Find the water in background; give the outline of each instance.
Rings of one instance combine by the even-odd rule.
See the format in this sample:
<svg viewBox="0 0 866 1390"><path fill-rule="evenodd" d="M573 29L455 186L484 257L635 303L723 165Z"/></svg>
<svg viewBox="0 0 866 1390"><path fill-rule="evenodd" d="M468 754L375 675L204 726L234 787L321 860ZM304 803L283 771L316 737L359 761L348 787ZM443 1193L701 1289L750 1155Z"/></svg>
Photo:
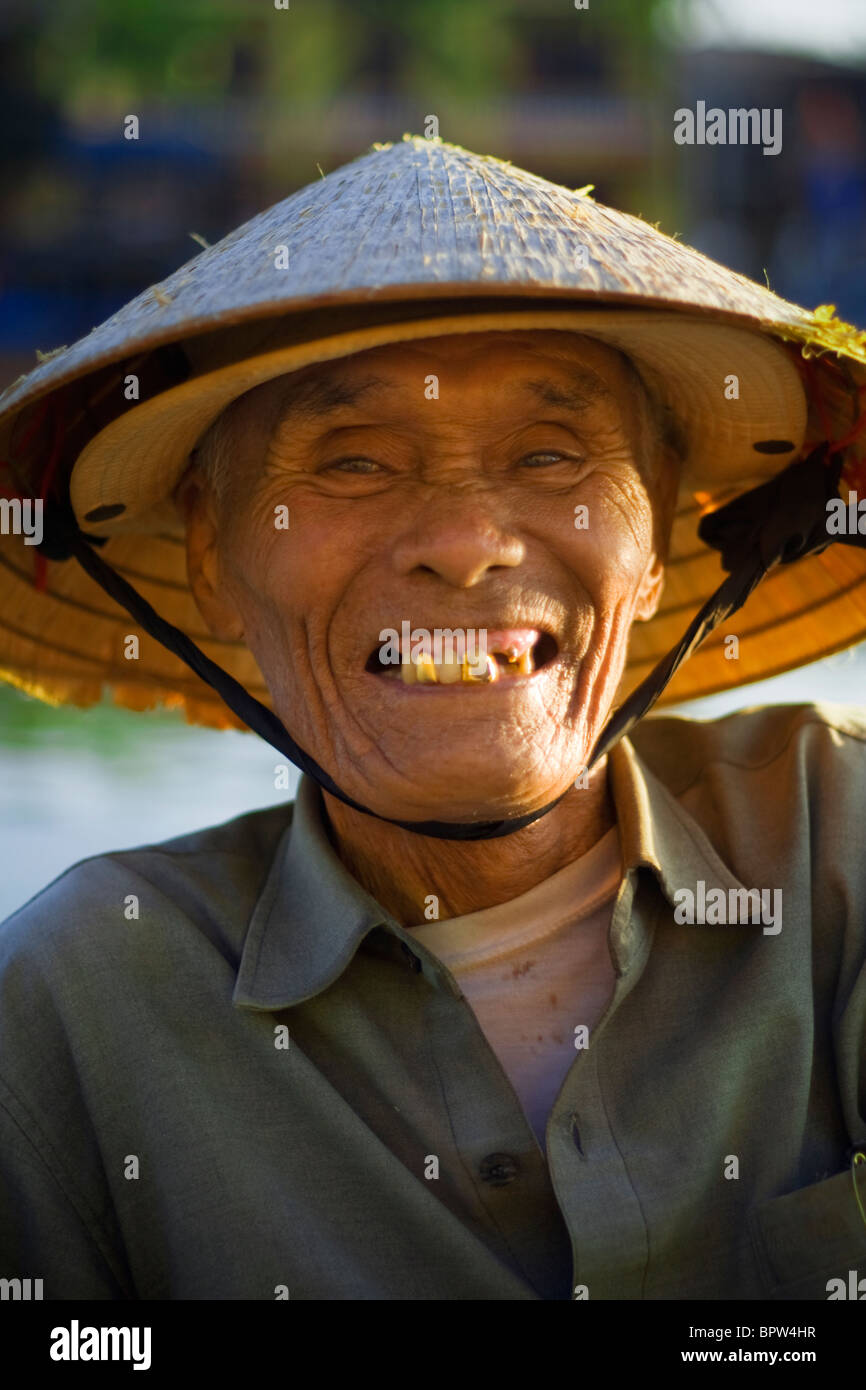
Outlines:
<svg viewBox="0 0 866 1390"><path fill-rule="evenodd" d="M88 856L157 842L232 818L250 810L293 799L299 774L290 766L290 790L277 790L275 770L285 759L255 735L190 728L179 716L162 713L130 713L107 704L87 710L52 709L5 686L0 691L0 922L73 863ZM819 701L866 705L866 643L844 653L780 677L664 711L708 720L751 705Z"/></svg>
<svg viewBox="0 0 866 1390"><path fill-rule="evenodd" d="M276 790L276 767L286 760L256 735L189 727L180 716L166 713L131 713L106 704L86 710L50 708L5 686L0 689L0 921L77 860L99 853L143 845L223 822L249 810L293 799L299 773L289 764L289 789Z"/></svg>

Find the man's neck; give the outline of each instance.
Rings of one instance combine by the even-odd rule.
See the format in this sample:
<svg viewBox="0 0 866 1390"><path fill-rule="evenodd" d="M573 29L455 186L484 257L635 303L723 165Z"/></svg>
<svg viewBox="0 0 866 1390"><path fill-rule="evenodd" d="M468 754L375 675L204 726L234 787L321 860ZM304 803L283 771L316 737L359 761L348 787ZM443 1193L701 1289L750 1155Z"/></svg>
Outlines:
<svg viewBox="0 0 866 1390"><path fill-rule="evenodd" d="M572 788L552 812L513 835L485 841L452 841L420 836L353 810L324 791L331 840L342 863L373 898L405 928L423 923L432 897L437 899L435 916L444 920L495 906L518 897L586 853L615 823L615 810L608 783L606 758L590 773L587 788Z"/></svg>

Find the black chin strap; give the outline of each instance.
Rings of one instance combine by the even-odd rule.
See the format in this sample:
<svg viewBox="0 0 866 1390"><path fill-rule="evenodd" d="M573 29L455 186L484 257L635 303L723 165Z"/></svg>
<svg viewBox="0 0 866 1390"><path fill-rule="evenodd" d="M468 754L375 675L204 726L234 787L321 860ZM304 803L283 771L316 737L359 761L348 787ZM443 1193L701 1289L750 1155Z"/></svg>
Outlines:
<svg viewBox="0 0 866 1390"><path fill-rule="evenodd" d="M702 518L697 531L701 539L721 552L722 564L729 574L692 621L679 644L657 666L608 720L585 767L589 771L654 704L682 663L722 621L742 606L763 576L776 565L820 552L834 541L866 547L866 535L827 535L827 501L836 498L842 462L826 463L828 445L822 444L803 460L793 463L772 479ZM346 795L323 768L294 741L280 720L176 627L161 618L149 603L99 556L94 546L104 544L106 539L86 535L79 528L68 500L44 503L44 538L39 548L49 559L62 560L73 557L99 586L129 612L143 630L177 656L220 695L224 702L245 724L341 802L358 811L420 835L449 840L485 840L510 835L530 825L554 809L571 788L540 809L515 818L475 823L409 822L383 817Z"/></svg>

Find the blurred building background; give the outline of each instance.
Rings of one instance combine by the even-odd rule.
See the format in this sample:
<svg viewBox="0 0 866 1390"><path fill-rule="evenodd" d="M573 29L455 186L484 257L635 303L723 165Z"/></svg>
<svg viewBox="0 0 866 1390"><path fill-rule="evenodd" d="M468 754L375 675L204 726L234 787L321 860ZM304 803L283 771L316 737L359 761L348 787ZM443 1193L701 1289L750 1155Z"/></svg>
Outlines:
<svg viewBox="0 0 866 1390"><path fill-rule="evenodd" d="M642 217L807 308L830 302L845 320L866 326L866 2L855 0L590 0L586 10L564 0L295 0L285 9L257 0L4 0L0 20L0 387L35 364L36 354L73 342L147 286L199 252L195 237L214 243L248 217L381 141L424 132L426 117L436 115L442 139L506 159L573 188L592 182L597 199ZM67 866L85 855L159 839L284 798L273 786L278 754L254 737L189 729L173 714L135 715L104 705L88 711L53 710L0 686L0 919ZM830 699L860 703L866 657L860 648L791 675L682 708L700 718L771 700ZM711 106L782 108L784 144L775 157L756 146L676 146L674 112L702 100ZM139 117L139 140L122 138L124 117Z"/></svg>

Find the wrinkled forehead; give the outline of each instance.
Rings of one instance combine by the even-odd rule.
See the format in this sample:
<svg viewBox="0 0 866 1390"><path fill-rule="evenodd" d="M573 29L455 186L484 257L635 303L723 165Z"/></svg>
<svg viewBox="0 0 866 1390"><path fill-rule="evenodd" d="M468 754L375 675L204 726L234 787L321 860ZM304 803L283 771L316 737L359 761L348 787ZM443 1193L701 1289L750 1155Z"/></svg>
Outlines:
<svg viewBox="0 0 866 1390"><path fill-rule="evenodd" d="M617 349L588 337L564 331L529 330L457 334L383 346L283 375L247 393L225 412L244 424L244 435L253 423L260 438L268 438L284 417L291 416L293 424L324 424L343 406L363 406L366 414L375 416L376 408L392 409L396 401L411 400L435 378L435 397L444 408L482 406L497 399L508 405L544 402L583 410L601 402L631 421L643 387L632 361Z"/></svg>
<svg viewBox="0 0 866 1390"><path fill-rule="evenodd" d="M570 331L547 329L456 333L381 346L309 370L327 372L329 368L346 371L362 370L373 365L397 374L410 373L427 364L437 364L444 370L453 367L462 372L492 362L509 364L513 370L532 369L541 361L566 367L584 363L588 370L606 376L621 371L626 360L620 351L597 339Z"/></svg>
<svg viewBox="0 0 866 1390"><path fill-rule="evenodd" d="M634 370L623 353L597 340L565 331L529 330L458 334L387 345L289 374L274 383L275 394L283 399L286 406L303 401L308 386L312 395L325 397L328 386L333 387L335 400L340 400L340 387L356 388L361 381L370 383L370 400L378 383L381 392L417 389L418 384L432 374L452 392L458 387L464 396L476 388L482 391L510 386L521 380L543 379L546 374L563 383L584 384L586 398L629 393L633 386Z"/></svg>

